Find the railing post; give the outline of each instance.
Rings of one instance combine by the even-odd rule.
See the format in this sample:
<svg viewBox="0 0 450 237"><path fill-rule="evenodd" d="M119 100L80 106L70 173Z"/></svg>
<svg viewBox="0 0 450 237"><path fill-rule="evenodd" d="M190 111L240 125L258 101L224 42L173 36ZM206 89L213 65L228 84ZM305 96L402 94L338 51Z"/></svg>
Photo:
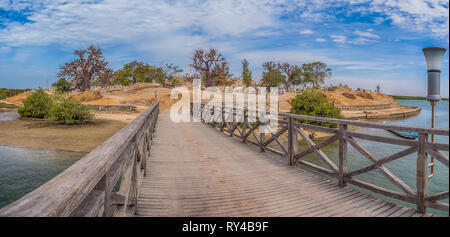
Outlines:
<svg viewBox="0 0 450 237"><path fill-rule="evenodd" d="M294 158L296 153L298 149L298 141L297 134L295 128L295 119L290 117L288 119L288 153L289 165L293 166L295 163Z"/></svg>
<svg viewBox="0 0 450 237"><path fill-rule="evenodd" d="M347 124L339 124L339 175L338 173L339 186L344 187L347 185L344 179L344 177L347 172L347 142L345 138L345 132L347 129Z"/></svg>
<svg viewBox="0 0 450 237"><path fill-rule="evenodd" d="M103 216L106 217L111 217L112 215L112 206L111 197L112 189L111 178L111 174L108 170L105 175L105 188L104 207L104 212Z"/></svg>
<svg viewBox="0 0 450 237"><path fill-rule="evenodd" d="M246 129L246 125L248 120L248 116L247 111L245 108L243 114L244 117L243 122L240 124L242 124L241 131L241 137L242 141L240 142L245 143L246 139L245 137Z"/></svg>
<svg viewBox="0 0 450 237"><path fill-rule="evenodd" d="M261 152L264 152L265 151L264 146L265 138L265 134L263 130L263 126L265 126L265 124L260 121L259 129L260 137L260 144L259 144Z"/></svg>
<svg viewBox="0 0 450 237"><path fill-rule="evenodd" d="M428 191L427 184L428 175L427 174L428 167L427 166L427 155L425 151L425 147L427 143L428 139L428 134L423 133L419 133L418 144L418 148L417 167L416 171L417 201L417 210L421 213L426 213L425 200L427 196Z"/></svg>

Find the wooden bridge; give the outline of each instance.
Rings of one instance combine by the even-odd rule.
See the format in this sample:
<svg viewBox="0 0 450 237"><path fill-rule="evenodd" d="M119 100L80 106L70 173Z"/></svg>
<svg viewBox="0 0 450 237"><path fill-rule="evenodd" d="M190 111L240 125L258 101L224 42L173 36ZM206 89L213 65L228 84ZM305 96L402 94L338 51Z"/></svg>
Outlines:
<svg viewBox="0 0 450 237"><path fill-rule="evenodd" d="M449 130L408 127L284 114L279 114L279 130L270 134L259 133L260 120L250 122L246 112L244 122L210 122L209 118L219 115L225 118L228 114L224 111L214 115L215 110L207 106L203 108L206 115L203 120L211 127L201 123L172 123L167 112L159 114L159 104L157 103L91 153L45 184L0 211L0 216L221 216L402 216L409 217L434 216L425 212L428 207L448 212L448 203L440 201L448 198L448 190L432 194L427 193L429 156L448 167L448 158L440 151L449 151L449 145L429 142L427 137L431 134L449 136ZM385 164L413 153L417 154L416 188L410 187L386 168ZM406 146L404 150L379 159L360 144L360 139ZM376 135L347 130L349 126L379 129L389 129L419 133L418 141ZM376 169L401 191L383 188L354 177ZM351 145L373 164L351 171L347 167L347 147ZM414 209L387 202L347 187L348 183L375 193L417 205ZM339 144L339 160L336 165L321 149L337 140ZM330 137L317 144L306 134L306 129L330 133ZM337 129L301 123L302 120L317 121L338 124ZM324 165L304 160L306 156L314 152ZM308 145L308 149L299 152L298 143L299 137ZM337 181L317 175L317 171Z"/></svg>

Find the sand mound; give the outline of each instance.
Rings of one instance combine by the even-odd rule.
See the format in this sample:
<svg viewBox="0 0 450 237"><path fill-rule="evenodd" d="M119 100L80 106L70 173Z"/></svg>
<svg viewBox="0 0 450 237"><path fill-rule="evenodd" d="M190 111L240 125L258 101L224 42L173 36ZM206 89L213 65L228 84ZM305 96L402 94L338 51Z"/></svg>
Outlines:
<svg viewBox="0 0 450 237"><path fill-rule="evenodd" d="M115 99L107 97L104 97L100 98L101 99L85 102L83 102L83 104L98 105L113 105L117 104L117 101Z"/></svg>
<svg viewBox="0 0 450 237"><path fill-rule="evenodd" d="M93 90L88 90L78 95L73 96L73 98L80 100L82 102L86 102L98 100L102 98L103 97L99 91Z"/></svg>
<svg viewBox="0 0 450 237"><path fill-rule="evenodd" d="M23 93L22 93L15 96L9 97L4 99L3 101L4 101L14 104L18 105L22 105L24 100L32 93L32 91L28 91Z"/></svg>
<svg viewBox="0 0 450 237"><path fill-rule="evenodd" d="M343 96L349 99L354 100L356 99L356 96L352 93L345 92L341 94L343 95Z"/></svg>
<svg viewBox="0 0 450 237"><path fill-rule="evenodd" d="M335 105L341 106L358 105L380 105L393 104L398 105L399 103L393 98L387 95L380 93L376 93L368 91L357 91L353 90L347 86L334 86L332 87L326 87L322 88L322 93L327 97L328 101L333 102L334 100Z"/></svg>

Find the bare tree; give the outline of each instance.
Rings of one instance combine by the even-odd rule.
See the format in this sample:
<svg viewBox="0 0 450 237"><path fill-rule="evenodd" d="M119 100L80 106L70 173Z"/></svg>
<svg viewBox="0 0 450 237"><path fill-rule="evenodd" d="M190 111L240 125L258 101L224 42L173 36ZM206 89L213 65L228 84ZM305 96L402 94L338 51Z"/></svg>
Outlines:
<svg viewBox="0 0 450 237"><path fill-rule="evenodd" d="M208 52L206 52L202 49L195 50L193 58L193 66L195 70L202 74L206 77L206 87L214 86L215 83L214 80L217 77L224 77L228 78L230 77L228 64L226 60L218 50L214 48L210 48Z"/></svg>
<svg viewBox="0 0 450 237"><path fill-rule="evenodd" d="M273 70L278 70L279 68L279 63L276 63L272 61L268 61L264 63L263 62L263 67L265 72L269 72Z"/></svg>
<svg viewBox="0 0 450 237"><path fill-rule="evenodd" d="M97 48L92 45L86 50L75 50L74 54L78 56L78 58L73 60L70 62L60 66L60 71L58 74L59 77L63 77L69 80L74 87L83 91L90 89L91 82L95 80L100 80L101 84L109 84L109 80L107 83L105 81L110 79L112 75L111 69L107 68L107 64L100 48Z"/></svg>
<svg viewBox="0 0 450 237"><path fill-rule="evenodd" d="M377 84L376 89L376 93L380 94L379 93L381 92L381 88L380 84Z"/></svg>

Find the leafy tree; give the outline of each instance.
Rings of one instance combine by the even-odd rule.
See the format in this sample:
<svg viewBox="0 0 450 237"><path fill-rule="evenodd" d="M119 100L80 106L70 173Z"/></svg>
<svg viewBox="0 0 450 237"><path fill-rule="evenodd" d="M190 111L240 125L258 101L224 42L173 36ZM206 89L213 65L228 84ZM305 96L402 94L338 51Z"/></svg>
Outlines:
<svg viewBox="0 0 450 237"><path fill-rule="evenodd" d="M135 60L131 62L124 65L121 69L116 72L113 79L114 83L124 85L128 85L133 84L137 82L144 82L145 80L146 75L150 69L152 67L146 63L142 62L139 62Z"/></svg>
<svg viewBox="0 0 450 237"><path fill-rule="evenodd" d="M312 63L302 64L302 66L303 74L305 78L305 82L311 82L315 88L316 87L317 87L325 82L325 80L331 77L332 73L332 69L328 68L326 63L318 62L314 62Z"/></svg>
<svg viewBox="0 0 450 237"><path fill-rule="evenodd" d="M51 96L47 94L44 90L40 89L32 93L25 99L23 103L23 107L19 108L18 112L21 117L39 118L43 118L46 117L52 103L52 101Z"/></svg>
<svg viewBox="0 0 450 237"><path fill-rule="evenodd" d="M202 49L195 50L193 58L193 68L201 74L205 76L206 80L206 87L210 87L215 85L214 77L223 76L227 78L231 77L229 70L228 63L221 53L219 53L217 49L211 48L207 52Z"/></svg>
<svg viewBox="0 0 450 237"><path fill-rule="evenodd" d="M297 84L298 85L302 83L302 70L296 65L292 65L288 63L284 63L282 64L278 64L278 69L279 67L280 71L284 73L286 77L286 79L284 83L287 90L290 90L292 86L293 85Z"/></svg>
<svg viewBox="0 0 450 237"><path fill-rule="evenodd" d="M164 79L162 84L165 85L166 83L166 82L175 84L173 81L174 77L179 73L183 72L183 71L179 66L171 64L165 64L165 66L163 68L164 75Z"/></svg>
<svg viewBox="0 0 450 237"><path fill-rule="evenodd" d="M242 62L242 69L243 67L242 76L242 80L243 84L247 87L251 86L253 84L252 77L252 73L248 68L249 64L247 60L245 58Z"/></svg>
<svg viewBox="0 0 450 237"><path fill-rule="evenodd" d="M107 63L100 48L97 48L92 45L86 50L75 50L73 53L79 57L70 62L60 66L60 71L57 76L65 78L77 89L84 91L90 88L92 82L99 79L103 81L107 80L109 81L112 74L112 70L107 67Z"/></svg>
<svg viewBox="0 0 450 237"><path fill-rule="evenodd" d="M93 114L89 111L89 106L81 104L79 100L73 98L69 98L59 97L55 101L50 108L48 112L48 116L51 120L61 124L70 125L80 125L92 120L94 118Z"/></svg>
<svg viewBox="0 0 450 237"><path fill-rule="evenodd" d="M290 101L291 107L290 112L294 114L321 117L334 118L343 119L340 109L333 107L331 103L329 103L325 96L319 90L315 89L307 89L298 94L295 98ZM329 127L336 127L336 124L306 120L302 120L298 120L303 123L312 124Z"/></svg>
<svg viewBox="0 0 450 237"><path fill-rule="evenodd" d="M306 86L307 82L305 79L302 69L298 67L295 67L291 72L290 78L291 76L291 81L292 85L297 85Z"/></svg>
<svg viewBox="0 0 450 237"><path fill-rule="evenodd" d="M166 83L166 75L163 68L161 67L157 67L149 66L147 69L144 79L144 82L151 82L154 80L158 83L165 85Z"/></svg>
<svg viewBox="0 0 450 237"><path fill-rule="evenodd" d="M262 84L267 87L278 87L279 85L279 84L283 83L286 77L286 76L283 75L280 70L275 69L268 72L264 73L262 80Z"/></svg>
<svg viewBox="0 0 450 237"><path fill-rule="evenodd" d="M56 82L51 85L57 89L55 90L59 93L63 93L71 91L70 90L70 84L65 78L61 78Z"/></svg>

